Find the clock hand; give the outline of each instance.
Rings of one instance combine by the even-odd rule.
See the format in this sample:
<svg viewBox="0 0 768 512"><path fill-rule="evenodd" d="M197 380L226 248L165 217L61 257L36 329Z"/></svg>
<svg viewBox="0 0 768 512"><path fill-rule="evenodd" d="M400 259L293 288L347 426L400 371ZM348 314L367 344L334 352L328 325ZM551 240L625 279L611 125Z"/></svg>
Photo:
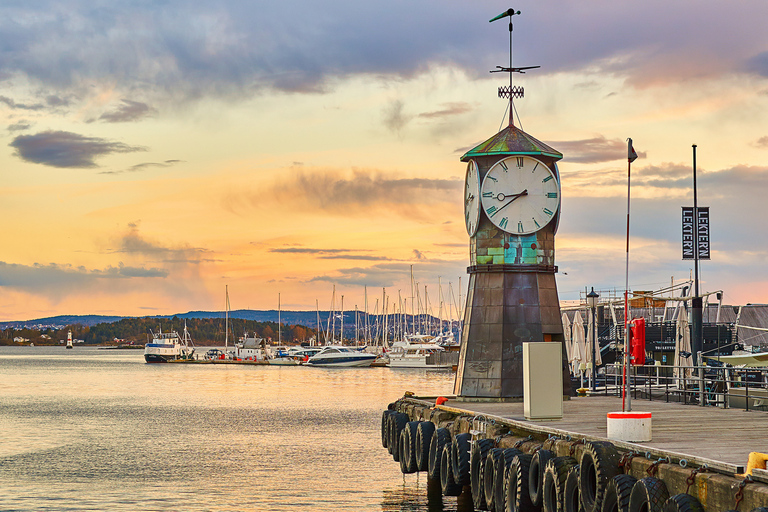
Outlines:
<svg viewBox="0 0 768 512"><path fill-rule="evenodd" d="M494 215L507 206L513 202L520 197L527 195L528 195L528 192L526 188L524 191L518 194L516 194L512 196L508 196L508 197L512 197L512 199L504 205L494 212Z"/></svg>
<svg viewBox="0 0 768 512"><path fill-rule="evenodd" d="M522 195L527 195L527 190L524 190L526 191L517 194L513 194L509 195L502 193L498 193L495 197L497 200L502 201L511 197L516 198Z"/></svg>

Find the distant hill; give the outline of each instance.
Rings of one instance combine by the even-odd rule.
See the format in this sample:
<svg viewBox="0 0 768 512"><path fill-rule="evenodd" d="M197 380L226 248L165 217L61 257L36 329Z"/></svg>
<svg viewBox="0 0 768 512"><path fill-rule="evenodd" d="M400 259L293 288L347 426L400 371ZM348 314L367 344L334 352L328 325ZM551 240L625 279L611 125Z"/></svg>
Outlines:
<svg viewBox="0 0 768 512"><path fill-rule="evenodd" d="M14 321L0 322L0 329L13 328L34 328L39 326L59 328L79 323L85 326L92 326L101 323L112 323L126 317L116 316L92 315L60 315L56 316L22 321Z"/></svg>
<svg viewBox="0 0 768 512"><path fill-rule="evenodd" d="M139 318L128 316L82 315L62 315L57 316L21 321L0 322L0 329L13 328L34 328L39 326L46 327L62 328L68 325L79 324L90 327L102 323L113 323L125 318ZM288 325L301 325L317 328L317 311L282 311L279 316L282 323ZM278 310L234 310L229 313L230 318L266 322L278 322ZM140 318L188 318L192 319L225 318L225 311L191 311L172 315L145 315ZM345 329L354 327L355 317L355 311L345 311L344 316ZM319 311L320 324L325 326L329 318L329 311ZM340 313L337 311L337 329L340 321ZM375 317L370 315L371 320ZM409 316L407 322L411 321Z"/></svg>

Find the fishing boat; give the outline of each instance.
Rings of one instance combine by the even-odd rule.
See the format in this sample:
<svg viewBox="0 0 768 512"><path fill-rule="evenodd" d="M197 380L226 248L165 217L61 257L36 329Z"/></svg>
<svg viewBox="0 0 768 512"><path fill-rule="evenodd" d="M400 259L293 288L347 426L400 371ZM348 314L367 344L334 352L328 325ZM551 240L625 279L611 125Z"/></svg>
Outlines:
<svg viewBox="0 0 768 512"><path fill-rule="evenodd" d="M337 367L361 367L370 366L377 356L375 354L354 350L350 348L338 345L329 345L322 348L320 352L307 359L306 364L312 366Z"/></svg>
<svg viewBox="0 0 768 512"><path fill-rule="evenodd" d="M424 335L406 335L402 341L393 342L391 349L388 354L390 368L415 368L448 369L452 368L452 363L446 358L439 357L446 351L443 347L437 343L435 337Z"/></svg>
<svg viewBox="0 0 768 512"><path fill-rule="evenodd" d="M147 343L145 346L144 358L147 363L159 363L182 359L192 359L194 352L194 348L185 323L183 334L181 338L176 331L152 333L153 338L151 343Z"/></svg>

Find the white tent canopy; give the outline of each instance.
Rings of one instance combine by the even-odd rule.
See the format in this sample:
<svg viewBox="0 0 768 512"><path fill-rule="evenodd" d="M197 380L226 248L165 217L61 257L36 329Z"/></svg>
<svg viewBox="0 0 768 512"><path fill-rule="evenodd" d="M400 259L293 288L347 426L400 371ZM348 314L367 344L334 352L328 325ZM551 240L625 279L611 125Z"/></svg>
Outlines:
<svg viewBox="0 0 768 512"><path fill-rule="evenodd" d="M574 318L572 329L572 348L570 361L572 365L573 374L580 372L580 367L581 363L586 362L585 356L586 349L584 323L580 311L576 311Z"/></svg>
<svg viewBox="0 0 768 512"><path fill-rule="evenodd" d="M572 347L571 324L569 319L565 311L562 315L562 319L564 338L564 344L568 361L571 362Z"/></svg>

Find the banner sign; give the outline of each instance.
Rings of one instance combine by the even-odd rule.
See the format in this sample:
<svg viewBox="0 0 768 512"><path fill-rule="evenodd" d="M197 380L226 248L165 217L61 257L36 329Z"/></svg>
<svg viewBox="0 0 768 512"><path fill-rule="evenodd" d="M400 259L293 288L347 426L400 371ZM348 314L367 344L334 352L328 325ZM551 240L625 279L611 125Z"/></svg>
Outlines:
<svg viewBox="0 0 768 512"><path fill-rule="evenodd" d="M709 207L698 207L698 237L694 236L696 227L694 220L694 207L682 207L682 260L696 259L696 251L698 252L698 259L710 260L710 234ZM698 241L698 247L695 246Z"/></svg>

